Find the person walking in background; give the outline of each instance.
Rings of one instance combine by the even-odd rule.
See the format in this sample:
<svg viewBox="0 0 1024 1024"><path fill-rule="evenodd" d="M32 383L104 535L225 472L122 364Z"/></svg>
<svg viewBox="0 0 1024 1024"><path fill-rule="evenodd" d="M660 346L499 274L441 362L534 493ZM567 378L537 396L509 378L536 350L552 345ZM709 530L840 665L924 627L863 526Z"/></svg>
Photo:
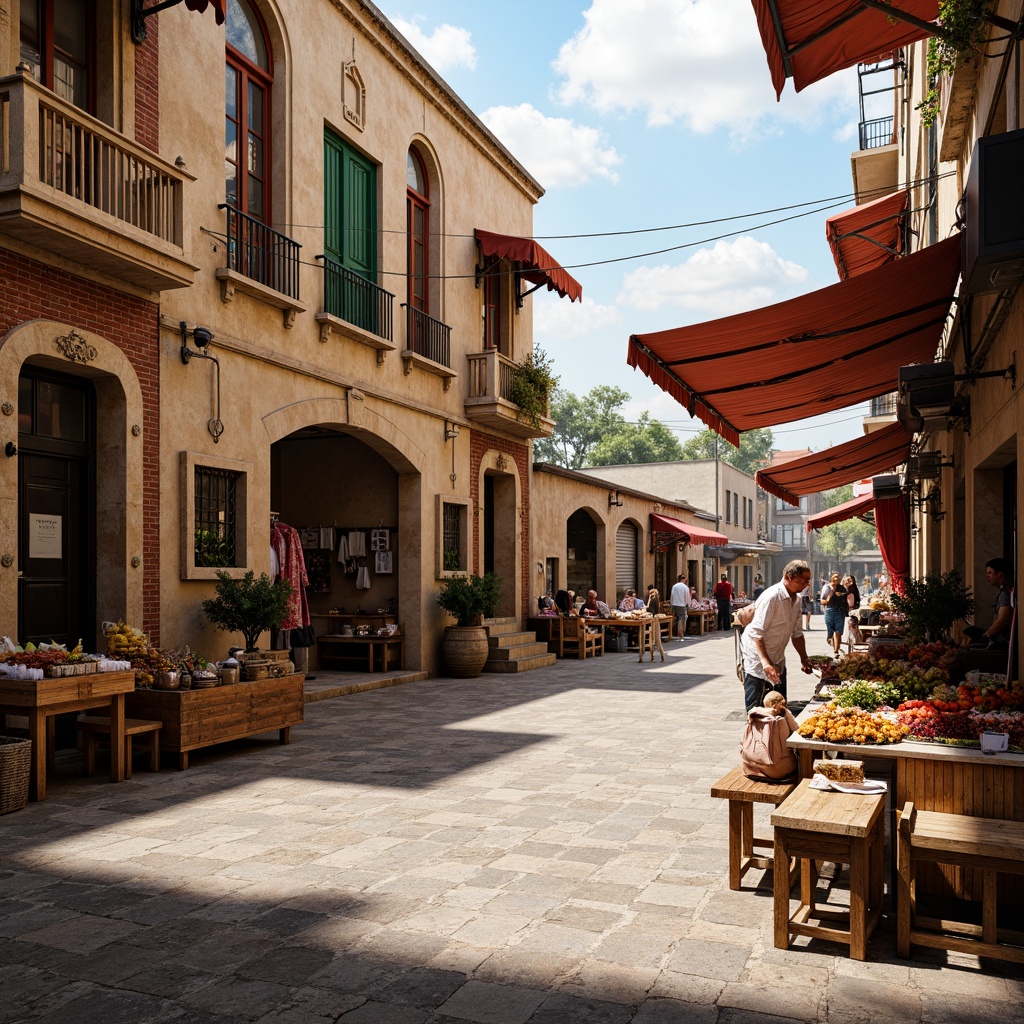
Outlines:
<svg viewBox="0 0 1024 1024"><path fill-rule="evenodd" d="M833 649L834 653L838 655L843 633L849 613L848 594L846 588L842 586L840 573L834 571L831 575L829 582L822 590L822 602L827 636L826 640Z"/></svg>
<svg viewBox="0 0 1024 1024"><path fill-rule="evenodd" d="M731 604L733 593L733 588L726 573L722 573L720 580L714 587L713 592L717 605L717 629L722 630L729 630L731 626Z"/></svg>
<svg viewBox="0 0 1024 1024"><path fill-rule="evenodd" d="M812 673L801 625L801 603L798 596L810 583L811 573L806 561L794 560L785 565L781 582L768 588L756 604L753 619L743 632L741 640L744 670L744 698L747 713L763 703L766 691L774 687L785 697L787 692L785 656L787 646L791 641L799 656L803 673Z"/></svg>
<svg viewBox="0 0 1024 1024"><path fill-rule="evenodd" d="M803 618L803 629L808 632L811 628L811 618L813 610L813 598L810 583L800 594L801 610Z"/></svg>
<svg viewBox="0 0 1024 1024"><path fill-rule="evenodd" d="M652 586L648 589L646 609L654 617L653 628L653 644L651 656L652 662L655 649L660 654L661 662L666 661L661 633L661 625L659 617L661 613L660 595L657 589Z"/></svg>
<svg viewBox="0 0 1024 1024"><path fill-rule="evenodd" d="M679 574L677 582L672 588L670 595L670 602L675 619L676 637L680 640L685 639L688 612L690 601L690 591L684 574Z"/></svg>
<svg viewBox="0 0 1024 1024"><path fill-rule="evenodd" d="M765 589L763 578L760 574L756 574L752 591L752 599L756 602Z"/></svg>

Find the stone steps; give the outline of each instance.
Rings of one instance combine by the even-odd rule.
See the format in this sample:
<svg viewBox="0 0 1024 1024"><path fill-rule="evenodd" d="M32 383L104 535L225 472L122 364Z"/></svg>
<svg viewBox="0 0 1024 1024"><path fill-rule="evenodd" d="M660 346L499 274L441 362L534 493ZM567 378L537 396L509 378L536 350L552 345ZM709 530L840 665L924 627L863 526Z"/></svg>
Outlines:
<svg viewBox="0 0 1024 1024"><path fill-rule="evenodd" d="M520 630L518 621L514 616L483 620L488 632L490 650L483 671L489 673L519 673L549 666L555 663L555 655L548 652L546 643L538 641L534 632Z"/></svg>

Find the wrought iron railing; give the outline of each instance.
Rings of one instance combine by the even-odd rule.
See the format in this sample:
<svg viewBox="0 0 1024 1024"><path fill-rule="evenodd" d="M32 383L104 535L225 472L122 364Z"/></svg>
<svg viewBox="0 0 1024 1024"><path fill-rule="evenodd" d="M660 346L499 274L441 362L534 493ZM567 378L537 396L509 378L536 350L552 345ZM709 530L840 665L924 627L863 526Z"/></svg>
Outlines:
<svg viewBox="0 0 1024 1024"><path fill-rule="evenodd" d="M182 223L184 175L160 158L73 105L59 98L27 75L17 75L0 80L0 177L29 184L35 179L83 205L181 248L183 241Z"/></svg>
<svg viewBox="0 0 1024 1024"><path fill-rule="evenodd" d="M406 311L406 346L408 350L444 366L450 368L450 338L451 330L450 326L403 302L402 306Z"/></svg>
<svg viewBox="0 0 1024 1024"><path fill-rule="evenodd" d="M517 364L493 348L469 354L469 398L493 396L512 401L511 390Z"/></svg>
<svg viewBox="0 0 1024 1024"><path fill-rule="evenodd" d="M388 341L393 340L393 307L394 295L326 255L319 255L315 258L324 262L324 311L336 317Z"/></svg>
<svg viewBox="0 0 1024 1024"><path fill-rule="evenodd" d="M299 300L299 254L300 244L228 204L221 204L218 208L226 210L228 268L293 299Z"/></svg>
<svg viewBox="0 0 1024 1024"><path fill-rule="evenodd" d="M894 116L889 116L860 122L859 128L860 144L860 149L865 150L882 147L894 143Z"/></svg>
<svg viewBox="0 0 1024 1024"><path fill-rule="evenodd" d="M878 417L893 416L897 415L897 393L894 392L871 399L869 415L872 417Z"/></svg>

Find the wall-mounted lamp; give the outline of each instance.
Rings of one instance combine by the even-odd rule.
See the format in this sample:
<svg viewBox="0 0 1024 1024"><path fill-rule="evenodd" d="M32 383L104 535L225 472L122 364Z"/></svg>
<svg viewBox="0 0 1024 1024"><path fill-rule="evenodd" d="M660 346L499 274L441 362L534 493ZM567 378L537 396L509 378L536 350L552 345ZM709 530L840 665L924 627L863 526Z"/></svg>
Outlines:
<svg viewBox="0 0 1024 1024"><path fill-rule="evenodd" d="M460 431L458 425L452 422L445 420L445 442L453 441L458 438ZM455 488L457 477L455 463L455 446L453 442L452 449L452 468L450 476L453 491Z"/></svg>
<svg viewBox="0 0 1024 1024"><path fill-rule="evenodd" d="M214 418L208 421L208 429L216 444L224 431L224 426L220 418L221 407L220 392L220 371L219 360L207 352L213 337L212 332L207 328L197 325L189 332L186 321L180 321L180 327L182 340L180 354L182 363L187 366L194 357L211 361L215 365L216 397L216 409ZM191 335L195 348L188 348L188 336Z"/></svg>
<svg viewBox="0 0 1024 1024"><path fill-rule="evenodd" d="M617 489L608 493L608 501L609 507L620 507L624 504Z"/></svg>

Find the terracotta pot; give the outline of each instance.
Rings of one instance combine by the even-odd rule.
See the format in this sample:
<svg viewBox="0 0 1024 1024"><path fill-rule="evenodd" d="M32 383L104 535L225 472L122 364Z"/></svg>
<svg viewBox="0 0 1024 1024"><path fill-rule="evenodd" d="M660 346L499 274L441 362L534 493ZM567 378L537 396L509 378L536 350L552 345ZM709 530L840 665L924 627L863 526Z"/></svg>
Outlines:
<svg viewBox="0 0 1024 1024"><path fill-rule="evenodd" d="M487 659L489 651L488 633L483 626L462 627L458 626L447 626L442 641L442 653L450 676L458 678L472 678L480 674Z"/></svg>

